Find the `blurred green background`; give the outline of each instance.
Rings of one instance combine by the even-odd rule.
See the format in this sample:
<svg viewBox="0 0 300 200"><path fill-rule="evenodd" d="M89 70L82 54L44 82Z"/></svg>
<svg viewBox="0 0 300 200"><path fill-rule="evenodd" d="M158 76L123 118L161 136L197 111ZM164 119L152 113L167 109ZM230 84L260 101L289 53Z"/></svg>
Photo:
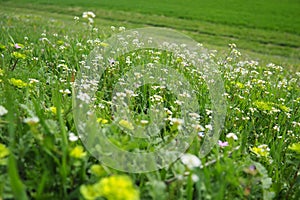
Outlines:
<svg viewBox="0 0 300 200"><path fill-rule="evenodd" d="M61 17L66 15L79 16L84 11L90 10L96 13L99 26L120 25L130 28L149 26L160 26L172 28L182 31L210 48L216 49L221 51L227 48L227 44L232 43L236 43L243 53L261 61L266 61L273 62L287 66L294 66L299 67L300 55L300 0L254 0L250 1L244 0L229 0L225 1L221 0L152 0L148 1L134 0L91 0L87 1L75 0L0 0L0 10L17 10L17 12L23 12L34 13L42 11L44 16L52 14L60 14Z"/></svg>

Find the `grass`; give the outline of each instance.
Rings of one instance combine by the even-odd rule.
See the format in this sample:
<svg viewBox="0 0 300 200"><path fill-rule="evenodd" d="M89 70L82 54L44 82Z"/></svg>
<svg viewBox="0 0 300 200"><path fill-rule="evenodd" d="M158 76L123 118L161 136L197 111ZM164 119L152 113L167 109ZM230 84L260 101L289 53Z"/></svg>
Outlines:
<svg viewBox="0 0 300 200"><path fill-rule="evenodd" d="M169 16L159 16L159 10L153 15L132 12L124 11L97 9L95 23L88 24L86 19L80 18L78 22L73 19L74 15L81 16L81 12L90 6L73 2L76 7L68 8L53 5L19 4L9 1L2 1L0 9L0 141L0 199L106 199L111 200L134 199L299 199L300 142L299 144L300 118L300 74L295 67L292 71L287 65L267 64L277 57L279 63L297 63L298 56L295 49L290 48L289 52L295 52L295 57L285 54L286 47L271 48L270 52L264 53L267 47L258 45L268 37L272 43L291 42L289 46L298 46L297 33L280 30L294 39L287 41L270 26L269 30L255 29L242 25L238 29L232 25L186 19L188 15L180 19ZM86 117L84 112L77 121L73 114L75 106L71 102L79 96L74 89L74 77L79 77L87 57L93 49L106 47L104 40L117 33L123 33L121 26L126 25L126 29L152 25L166 26L181 30L199 41L206 39L205 47L217 47L219 51L209 51L209 59L217 63L224 85L227 112L224 127L221 132L220 141L205 158L200 157L199 149L204 140L209 134L213 106L205 76L183 56L162 51L149 49L131 52L114 58L98 86L94 110L97 126L106 131L109 141L119 148L128 151L153 151L163 147L166 143L174 142L173 138L182 134L181 129L185 125L184 116L180 112L180 103L173 92L155 84L144 85L133 91L130 101L130 114L134 117L134 122L124 118L117 119L117 115L112 113L111 106L115 102L112 98L112 90L124 75L136 66L141 65L145 69L152 69L150 63L169 65L188 80L195 92L198 102L200 116L191 121L197 132L191 145L181 158L166 168L147 173L126 173L110 167L95 158L93 152L101 141L90 139L92 148L87 149L79 138L87 135L78 131L75 124ZM130 130L136 130L135 123L142 125L145 121L152 122L147 111L156 105L161 105L168 115L162 121L164 126L157 135L142 139L131 138ZM222 45L233 40L226 40L227 36L220 36L219 30L225 30L236 34L238 48L233 45L225 50ZM257 52L247 56L240 54L239 43L245 45L246 52ZM252 33L254 41L242 37L237 31ZM205 25L207 33L197 32L195 27ZM124 84L122 88L130 94L132 84ZM143 161L132 167L140 167L152 162ZM255 54L264 59L257 63ZM277 55L290 56L286 61ZM134 75L142 77L146 76L146 72L144 73ZM116 160L125 159L120 155ZM110 29L113 24L117 30ZM174 80L178 82L179 76Z"/></svg>
<svg viewBox="0 0 300 200"><path fill-rule="evenodd" d="M164 15L171 17L205 21L221 24L236 25L234 26L275 30L276 31L300 34L300 29L298 16L300 16L298 12L300 7L299 2L295 0L289 0L284 2L277 0L268 0L263 2L259 1L235 1L231 0L226 2L218 0L212 2L207 0L197 1L184 1L176 0L171 3L167 0L159 1L158 0L143 2L136 0L123 1L117 0L111 1L107 0L101 1L70 1L68 0L63 2L59 1L40 0L38 1L27 0L25 1L18 1L20 2L37 3L41 5L51 5L68 6L99 9L97 8L102 8L114 10L119 10L149 14Z"/></svg>
<svg viewBox="0 0 300 200"><path fill-rule="evenodd" d="M78 1L64 1L63 3L59 1L22 1L17 7L43 11L48 13L49 11L59 13L78 15L86 9L91 9L102 19L106 21L130 24L134 27L151 26L161 26L168 27L183 31L198 41L208 45L215 49L223 50L226 45L233 42L238 43L240 48L243 53L262 61L268 60L281 65L299 67L299 50L300 44L298 11L300 4L296 1L290 1L283 3L280 1L239 1L227 2L225 6L223 1L198 1L184 2L184 9L182 9L182 1L178 1L171 4L166 1L152 1L140 3L139 1L92 1L86 2ZM11 1L5 1L2 7L16 7L16 3Z"/></svg>

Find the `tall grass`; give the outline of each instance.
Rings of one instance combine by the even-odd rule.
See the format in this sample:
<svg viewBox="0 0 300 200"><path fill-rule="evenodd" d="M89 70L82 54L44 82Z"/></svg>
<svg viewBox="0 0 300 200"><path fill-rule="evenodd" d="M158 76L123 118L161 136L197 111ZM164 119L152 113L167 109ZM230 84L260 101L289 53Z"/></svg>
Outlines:
<svg viewBox="0 0 300 200"><path fill-rule="evenodd" d="M107 167L93 157L83 146L78 136L72 113L72 87L76 74L92 49L97 48L106 38L124 29L104 27L97 24L89 25L85 19L63 21L55 18L49 19L39 15L28 15L4 12L1 16L0 48L1 52L0 65L0 107L0 198L7 199L139 199L296 199L300 197L299 183L300 149L299 145L300 120L300 73L274 64L262 65L256 61L244 59L235 45L231 44L226 55L218 56L215 51L210 51L210 58L217 63L222 75L226 91L223 95L226 99L228 108L225 124L219 141L208 156L199 159L199 147L210 127L210 119L211 115L210 100L206 97L207 87L200 72L193 71L193 66L186 64L184 58L177 58L164 52L151 51L133 52L117 59L106 73L102 88L97 94L97 118L100 126L108 126L114 118L111 114L111 88L118 78L137 63L164 62L170 61L175 70L184 74L193 85L199 98L199 132L192 144L184 155L191 161L186 161L183 156L167 168L150 173L136 174L126 173ZM147 120L145 109L151 100L160 97L165 101L163 105L170 119L181 119L176 109L181 108L171 92L152 84L141 87L137 92L137 96L133 97L131 111L137 121ZM133 141L122 130L115 128L109 137L112 143L128 151L135 149L148 150L159 147L161 140L172 139L172 134L178 134L178 123L167 119L162 134L156 138L158 142L152 146L139 140Z"/></svg>

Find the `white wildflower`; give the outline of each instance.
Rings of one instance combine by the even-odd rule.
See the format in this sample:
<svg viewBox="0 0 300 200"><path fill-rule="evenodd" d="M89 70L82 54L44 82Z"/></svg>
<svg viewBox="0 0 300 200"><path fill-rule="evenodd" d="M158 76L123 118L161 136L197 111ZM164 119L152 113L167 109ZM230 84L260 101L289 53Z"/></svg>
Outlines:
<svg viewBox="0 0 300 200"><path fill-rule="evenodd" d="M82 17L85 18L95 18L96 16L93 12L89 11L85 12L84 11Z"/></svg>
<svg viewBox="0 0 300 200"><path fill-rule="evenodd" d="M35 83L39 83L39 80L31 78L29 78L29 83L31 84Z"/></svg>
<svg viewBox="0 0 300 200"><path fill-rule="evenodd" d="M66 89L64 90L62 89L58 91L63 94L70 94L72 92L68 89Z"/></svg>
<svg viewBox="0 0 300 200"><path fill-rule="evenodd" d="M194 175L193 173L191 178L193 182L198 182L199 181L199 177L195 174Z"/></svg>
<svg viewBox="0 0 300 200"><path fill-rule="evenodd" d="M94 20L92 18L88 18L89 23L92 24L94 23Z"/></svg>
<svg viewBox="0 0 300 200"><path fill-rule="evenodd" d="M84 93L80 91L78 95L77 94L77 99L78 99L86 103L89 103L91 101L91 97L86 93Z"/></svg>
<svg viewBox="0 0 300 200"><path fill-rule="evenodd" d="M190 154L184 154L181 158L182 163L188 167L190 169L197 167L200 167L201 166L201 162L199 158L197 156Z"/></svg>
<svg viewBox="0 0 300 200"><path fill-rule="evenodd" d="M69 140L72 142L74 142L78 140L78 136L77 136L72 132L70 132L69 135Z"/></svg>
<svg viewBox="0 0 300 200"><path fill-rule="evenodd" d="M149 123L149 121L147 120L140 120L140 123L143 125L145 125Z"/></svg>
<svg viewBox="0 0 300 200"><path fill-rule="evenodd" d="M176 125L181 125L185 122L184 121L183 119L176 118L172 118L170 119L171 123L171 124Z"/></svg>
<svg viewBox="0 0 300 200"><path fill-rule="evenodd" d="M280 131L280 126L276 124L276 125L272 128L278 132Z"/></svg>
<svg viewBox="0 0 300 200"><path fill-rule="evenodd" d="M235 140L238 140L238 138L236 134L232 133L228 133L226 136L227 138L231 138Z"/></svg>
<svg viewBox="0 0 300 200"><path fill-rule="evenodd" d="M125 31L126 29L126 28L121 26L120 28L119 26L119 31Z"/></svg>
<svg viewBox="0 0 300 200"><path fill-rule="evenodd" d="M0 116L2 116L8 113L7 109L4 107L0 105Z"/></svg>
<svg viewBox="0 0 300 200"><path fill-rule="evenodd" d="M210 125L205 125L205 127L206 129L211 130L213 129L212 125L208 124Z"/></svg>
<svg viewBox="0 0 300 200"><path fill-rule="evenodd" d="M24 123L28 124L29 125L33 125L38 123L39 122L39 118L35 116L34 117L26 118L24 119Z"/></svg>
<svg viewBox="0 0 300 200"><path fill-rule="evenodd" d="M198 136L202 138L205 136L204 132L198 132Z"/></svg>

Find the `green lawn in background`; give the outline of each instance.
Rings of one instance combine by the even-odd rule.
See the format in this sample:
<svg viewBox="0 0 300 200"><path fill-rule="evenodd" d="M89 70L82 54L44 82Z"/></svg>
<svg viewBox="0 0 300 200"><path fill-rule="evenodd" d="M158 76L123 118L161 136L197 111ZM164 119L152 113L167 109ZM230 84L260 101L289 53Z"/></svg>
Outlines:
<svg viewBox="0 0 300 200"><path fill-rule="evenodd" d="M82 11L91 10L95 12L99 21L107 26L117 24L121 24L126 27L161 26L177 29L189 35L198 41L214 49L223 50L227 48L227 44L232 42L236 43L241 50L251 57L268 62L273 62L287 66L299 67L300 59L300 20L299 16L300 2L296 0L281 1L277 0L271 0L261 1L257 0L251 1L237 0L224 1L220 0L212 1L207 0L195 1L189 0L185 1L179 0L154 0L150 1L130 0L125 1L121 0L103 0L99 1L93 0L88 1L70 0L63 1L55 0L41 0L37 1L31 0L18 0L14 1L4 0L0 1L0 6L5 9L22 8L21 10L28 9L32 12L43 11L46 17L50 12L71 15L81 15Z"/></svg>

